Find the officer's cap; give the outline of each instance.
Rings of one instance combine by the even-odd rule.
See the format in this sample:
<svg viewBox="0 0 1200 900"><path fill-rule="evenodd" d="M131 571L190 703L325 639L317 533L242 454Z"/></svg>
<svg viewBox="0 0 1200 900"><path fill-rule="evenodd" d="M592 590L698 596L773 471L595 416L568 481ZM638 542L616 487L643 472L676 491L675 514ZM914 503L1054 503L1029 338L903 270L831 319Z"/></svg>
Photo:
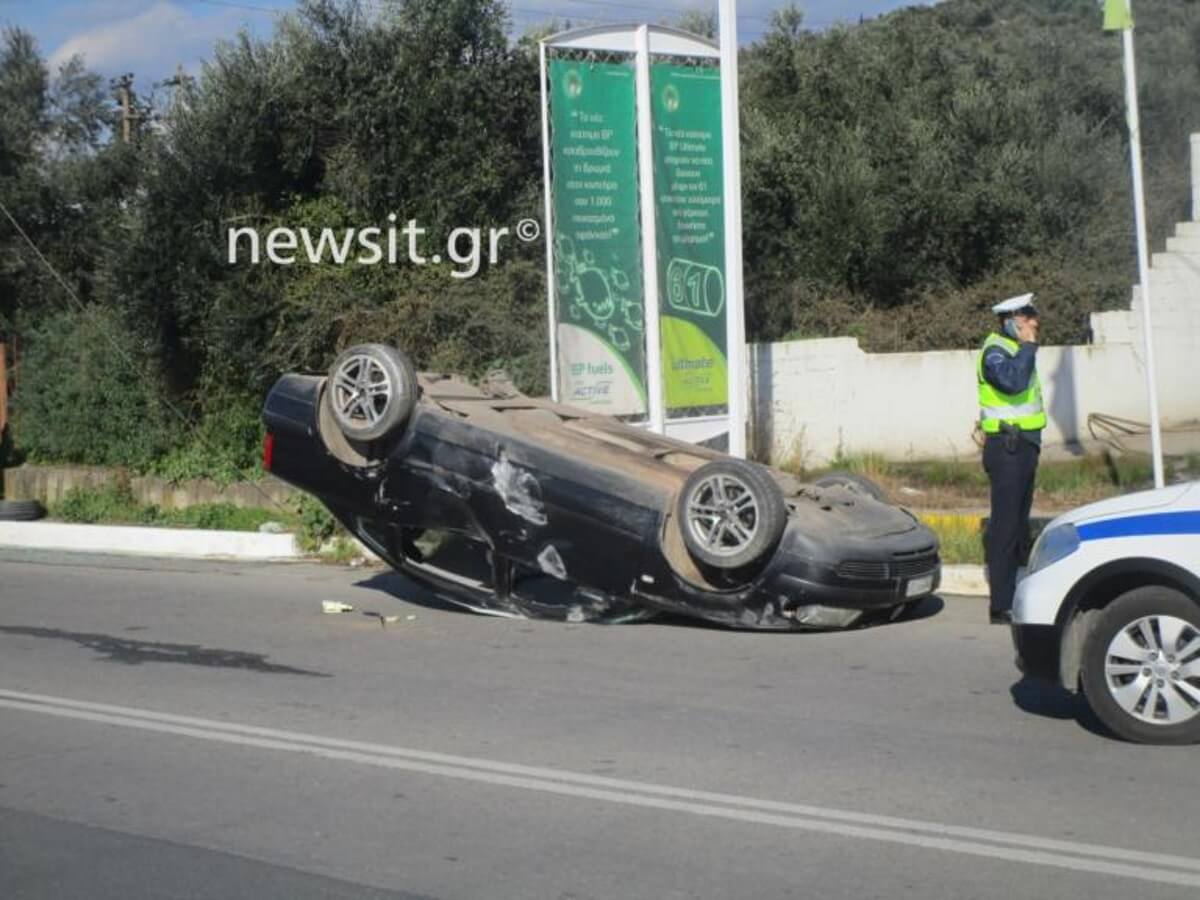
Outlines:
<svg viewBox="0 0 1200 900"><path fill-rule="evenodd" d="M1004 300L992 307L992 312L1001 316L1005 316L1020 313L1024 315L1033 316L1037 315L1037 310L1034 301L1035 294L1027 293Z"/></svg>

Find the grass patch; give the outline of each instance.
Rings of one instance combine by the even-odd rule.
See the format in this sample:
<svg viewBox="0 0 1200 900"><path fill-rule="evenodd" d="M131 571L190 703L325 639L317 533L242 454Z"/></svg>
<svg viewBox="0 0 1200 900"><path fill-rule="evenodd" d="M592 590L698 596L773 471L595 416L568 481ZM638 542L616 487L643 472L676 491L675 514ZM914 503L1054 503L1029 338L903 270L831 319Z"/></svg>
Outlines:
<svg viewBox="0 0 1200 900"><path fill-rule="evenodd" d="M843 454L840 449L830 464L829 471L840 471L858 474L876 481L881 481L892 475L896 466L879 453Z"/></svg>
<svg viewBox="0 0 1200 900"><path fill-rule="evenodd" d="M876 454L839 454L828 468L797 472L801 477L813 480L833 470L851 471L871 479L881 486L890 498L909 507L937 510L988 507L990 488L987 475L978 459L891 462ZM1034 503L1036 509L1065 509L1150 486L1152 482L1152 467L1148 458L1137 456L1090 455L1078 459L1042 462L1037 469ZM1188 460L1187 465L1197 469L1199 461Z"/></svg>
<svg viewBox="0 0 1200 900"><path fill-rule="evenodd" d="M117 480L101 488L74 488L49 509L50 517L64 521L83 524L114 524L256 532L267 522L277 522L295 535L297 546L305 553L336 563L347 563L363 555L358 545L318 500L304 494L292 508L281 510L238 507L227 503L200 504L178 509L164 509L155 505L138 503L127 482Z"/></svg>
<svg viewBox="0 0 1200 900"><path fill-rule="evenodd" d="M983 564L985 556L982 521L979 516L935 513L919 515L920 520L938 536L942 561L946 564Z"/></svg>
<svg viewBox="0 0 1200 900"><path fill-rule="evenodd" d="M292 527L296 517L263 508L244 508L225 503L201 504L179 509L164 509L156 505L139 503L126 483L114 482L102 488L74 488L49 509L50 517L64 521L85 524L122 524L164 527L178 527L238 531L257 531L265 522L276 521Z"/></svg>
<svg viewBox="0 0 1200 900"><path fill-rule="evenodd" d="M943 461L919 463L907 463L897 466L895 473L897 479L913 487L963 489L986 492L989 487L987 475L980 464L975 462Z"/></svg>

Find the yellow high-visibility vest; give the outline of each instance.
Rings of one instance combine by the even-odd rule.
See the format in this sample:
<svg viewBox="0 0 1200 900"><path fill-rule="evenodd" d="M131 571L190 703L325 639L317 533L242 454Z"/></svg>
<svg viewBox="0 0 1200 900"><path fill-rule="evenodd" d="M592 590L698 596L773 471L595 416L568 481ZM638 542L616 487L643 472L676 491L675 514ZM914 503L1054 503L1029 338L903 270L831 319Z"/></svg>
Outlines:
<svg viewBox="0 0 1200 900"><path fill-rule="evenodd" d="M1016 394L1004 394L984 378L984 356L991 347L1001 347L1011 356L1015 355L1021 346L1018 342L1000 334L990 333L984 343L977 364L978 393L980 410L980 424L983 431L989 434L1000 433L1002 423L1014 425L1022 430L1031 431L1045 428L1047 421L1040 380L1035 367L1026 390Z"/></svg>

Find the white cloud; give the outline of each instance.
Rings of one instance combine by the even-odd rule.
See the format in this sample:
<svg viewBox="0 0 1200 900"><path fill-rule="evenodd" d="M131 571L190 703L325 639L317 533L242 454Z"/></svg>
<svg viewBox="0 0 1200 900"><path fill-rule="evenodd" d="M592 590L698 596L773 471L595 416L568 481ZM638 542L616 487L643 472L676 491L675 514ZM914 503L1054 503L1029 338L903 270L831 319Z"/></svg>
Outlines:
<svg viewBox="0 0 1200 900"><path fill-rule="evenodd" d="M228 10L200 16L176 4L161 0L129 17L97 26L67 38L51 55L49 60L52 70L76 54L83 55L89 68L110 75L131 71L143 78L156 79L171 74L180 63L190 70L196 68L198 61L211 55L212 47L216 39L232 37L238 29L240 18L236 10Z"/></svg>

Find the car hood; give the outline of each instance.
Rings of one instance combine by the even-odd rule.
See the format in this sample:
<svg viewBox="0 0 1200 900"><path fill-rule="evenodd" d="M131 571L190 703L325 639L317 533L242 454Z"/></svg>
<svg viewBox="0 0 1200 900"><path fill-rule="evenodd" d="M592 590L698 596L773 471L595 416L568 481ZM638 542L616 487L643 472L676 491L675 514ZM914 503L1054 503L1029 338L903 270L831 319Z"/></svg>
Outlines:
<svg viewBox="0 0 1200 900"><path fill-rule="evenodd" d="M1064 524L1077 524L1088 521L1118 516L1155 509L1163 509L1184 506L1188 508L1200 507L1200 482L1190 482L1157 489L1143 491L1092 503L1063 514L1051 521L1046 530Z"/></svg>

